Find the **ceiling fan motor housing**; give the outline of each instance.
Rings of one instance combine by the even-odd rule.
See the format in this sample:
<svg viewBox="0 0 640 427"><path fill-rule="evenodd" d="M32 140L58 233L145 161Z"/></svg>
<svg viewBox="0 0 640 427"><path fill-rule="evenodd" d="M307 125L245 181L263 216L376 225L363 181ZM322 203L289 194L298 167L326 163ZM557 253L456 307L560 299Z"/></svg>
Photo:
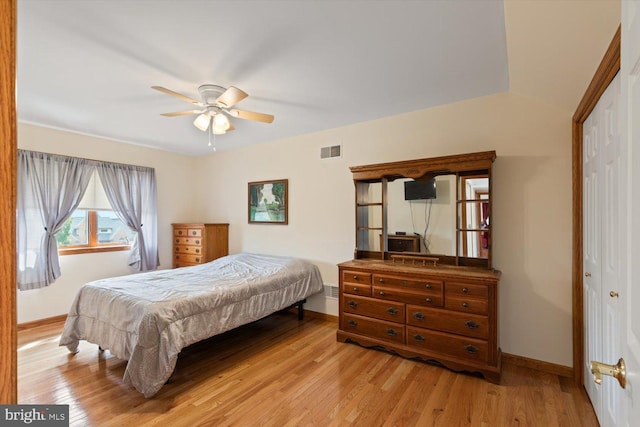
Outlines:
<svg viewBox="0 0 640 427"><path fill-rule="evenodd" d="M226 91L226 88L216 85L206 84L199 86L198 90L201 96L204 103L208 105L216 105L216 101L220 95Z"/></svg>

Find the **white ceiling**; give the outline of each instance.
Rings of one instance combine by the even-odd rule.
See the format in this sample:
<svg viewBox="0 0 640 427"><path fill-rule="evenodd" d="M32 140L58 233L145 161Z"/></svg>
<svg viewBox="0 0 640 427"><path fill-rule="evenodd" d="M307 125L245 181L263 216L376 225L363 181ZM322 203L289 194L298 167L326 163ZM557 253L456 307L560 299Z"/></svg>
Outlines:
<svg viewBox="0 0 640 427"><path fill-rule="evenodd" d="M273 125L233 119L236 130L216 138L218 150L275 140L421 109L509 90L509 78L503 1L499 0L383 1L175 1L18 0L18 121L53 127L191 155L209 154L207 135L191 125L195 116L168 118L159 114L191 109L192 105L149 88L157 84L199 100L198 86L205 83L238 87L250 95L235 107L275 115Z"/></svg>

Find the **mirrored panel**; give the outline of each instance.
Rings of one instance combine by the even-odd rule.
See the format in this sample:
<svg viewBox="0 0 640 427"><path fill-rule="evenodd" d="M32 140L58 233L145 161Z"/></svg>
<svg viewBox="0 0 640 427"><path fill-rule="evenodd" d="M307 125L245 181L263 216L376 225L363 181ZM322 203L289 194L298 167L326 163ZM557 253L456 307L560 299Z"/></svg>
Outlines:
<svg viewBox="0 0 640 427"><path fill-rule="evenodd" d="M457 216L458 226L458 255L464 257L481 258L485 259L489 257L490 240L490 212L489 189L489 179L485 175L481 176L467 176L460 177L459 184L460 185L459 192L460 199L458 203L459 207Z"/></svg>
<svg viewBox="0 0 640 427"><path fill-rule="evenodd" d="M390 181L387 188L388 209L387 213L388 235L388 252L415 252L425 254L433 254L455 256L456 250L456 175L440 175L432 179L416 180L403 178Z"/></svg>

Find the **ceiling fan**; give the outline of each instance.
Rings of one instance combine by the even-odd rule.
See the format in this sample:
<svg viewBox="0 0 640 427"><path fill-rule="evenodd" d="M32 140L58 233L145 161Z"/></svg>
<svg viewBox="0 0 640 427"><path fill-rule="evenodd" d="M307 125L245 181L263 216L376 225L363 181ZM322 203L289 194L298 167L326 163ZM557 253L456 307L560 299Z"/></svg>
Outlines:
<svg viewBox="0 0 640 427"><path fill-rule="evenodd" d="M160 114L167 117L173 117L194 114L199 114L192 124L202 131L207 131L211 126L211 132L215 135L219 135L235 129L233 125L229 120L227 115L237 118L265 123L272 123L274 119L273 115L230 108L248 96L248 94L241 90L233 86L226 88L217 85L207 84L199 86L198 90L203 100L199 101L160 86L153 86L151 88L172 96L202 108L191 110Z"/></svg>

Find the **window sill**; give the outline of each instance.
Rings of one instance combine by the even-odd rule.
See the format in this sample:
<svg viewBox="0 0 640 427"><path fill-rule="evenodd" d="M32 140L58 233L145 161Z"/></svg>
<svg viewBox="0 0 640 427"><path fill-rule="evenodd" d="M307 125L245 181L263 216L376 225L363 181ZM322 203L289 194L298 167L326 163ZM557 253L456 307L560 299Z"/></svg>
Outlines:
<svg viewBox="0 0 640 427"><path fill-rule="evenodd" d="M84 247L79 247L59 249L58 251L59 255L71 255L91 253L107 252L122 251L130 250L132 246L128 245L104 245L106 246Z"/></svg>

